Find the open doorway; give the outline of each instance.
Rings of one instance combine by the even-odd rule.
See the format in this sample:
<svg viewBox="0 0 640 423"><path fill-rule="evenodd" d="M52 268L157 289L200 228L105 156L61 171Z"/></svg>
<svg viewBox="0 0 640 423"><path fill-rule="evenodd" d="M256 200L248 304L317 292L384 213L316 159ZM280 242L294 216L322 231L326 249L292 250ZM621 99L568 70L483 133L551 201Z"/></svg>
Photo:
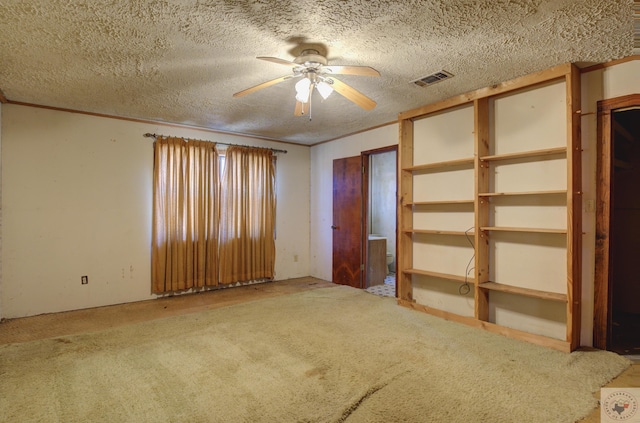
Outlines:
<svg viewBox="0 0 640 423"><path fill-rule="evenodd" d="M640 355L640 279L636 267L637 261L640 256L640 164L640 96L634 95L600 102L598 112L598 171L596 231L595 301L594 316L594 346L627 355Z"/></svg>
<svg viewBox="0 0 640 423"><path fill-rule="evenodd" d="M364 235L366 276L364 287L368 291L375 294L395 297L397 292L395 275L397 231L397 146L362 152L364 168L363 179L364 197L366 214Z"/></svg>

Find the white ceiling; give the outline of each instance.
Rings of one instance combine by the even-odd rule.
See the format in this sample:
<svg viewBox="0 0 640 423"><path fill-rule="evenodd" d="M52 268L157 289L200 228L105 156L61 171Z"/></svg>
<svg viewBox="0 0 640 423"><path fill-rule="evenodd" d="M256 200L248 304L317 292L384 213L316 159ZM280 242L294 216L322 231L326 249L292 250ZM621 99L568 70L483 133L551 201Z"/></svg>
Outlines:
<svg viewBox="0 0 640 423"><path fill-rule="evenodd" d="M213 0L5 0L0 2L0 88L7 100L104 114L177 123L309 145L395 121L400 112L566 62L588 65L625 57L633 53L633 0L622 0L286 0L221 1ZM335 93L324 101L315 95L311 117L294 117L294 80L288 80L240 98L232 98L233 93L292 72L290 67L255 59L261 55L291 60L309 45L326 52L330 65L368 65L380 71L381 77L342 75L338 78L378 102L376 109L367 112ZM420 88L409 82L440 70L451 72L456 77L429 87Z"/></svg>

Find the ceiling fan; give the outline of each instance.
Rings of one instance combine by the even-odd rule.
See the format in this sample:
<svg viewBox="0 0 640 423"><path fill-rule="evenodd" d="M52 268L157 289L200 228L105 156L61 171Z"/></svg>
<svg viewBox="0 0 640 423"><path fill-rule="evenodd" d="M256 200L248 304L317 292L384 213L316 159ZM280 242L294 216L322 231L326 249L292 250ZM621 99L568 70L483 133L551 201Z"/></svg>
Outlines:
<svg viewBox="0 0 640 423"><path fill-rule="evenodd" d="M328 65L327 58L314 49L306 49L292 61L282 59L274 57L256 57L259 59L291 67L293 73L257 85L233 94L233 97L240 97L292 78L302 78L295 84L296 92L296 104L293 115L301 116L309 113L311 96L315 88L325 100L334 90L357 105L366 110L371 110L376 107L376 102L358 91L354 88L337 79L333 75L339 74L346 75L371 76L380 76L379 71L367 66L352 66Z"/></svg>

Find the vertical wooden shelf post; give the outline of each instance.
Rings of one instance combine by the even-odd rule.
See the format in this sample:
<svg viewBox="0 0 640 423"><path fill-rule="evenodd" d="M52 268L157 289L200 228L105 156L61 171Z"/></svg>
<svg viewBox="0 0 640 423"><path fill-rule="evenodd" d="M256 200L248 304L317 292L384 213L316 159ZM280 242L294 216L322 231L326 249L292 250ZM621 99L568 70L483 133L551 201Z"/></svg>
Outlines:
<svg viewBox="0 0 640 423"><path fill-rule="evenodd" d="M474 208L475 212L474 220L475 232L475 318L482 321L489 321L489 291L481 288L481 284L489 281L489 259L488 240L484 232L480 228L489 226L489 199L478 195L489 191L489 165L480 158L489 155L490 130L489 113L489 98L483 98L474 100L474 118L475 152L474 156L475 182Z"/></svg>
<svg viewBox="0 0 640 423"><path fill-rule="evenodd" d="M567 325L567 340L570 344L570 349L573 350L580 346L581 300L582 244L582 221L581 156L580 117L580 72L574 64L565 77L567 106L567 185Z"/></svg>
<svg viewBox="0 0 640 423"><path fill-rule="evenodd" d="M399 301L413 302L412 275L406 271L412 268L413 246L413 241L411 233L407 231L413 228L413 209L405 205L413 202L413 172L406 170L413 165L413 121L409 119L400 120L399 126L400 146L398 152L399 170L398 174L399 179L398 184L400 192L398 198L398 211L399 221L397 239L399 240L398 245L398 256L396 273L398 294Z"/></svg>

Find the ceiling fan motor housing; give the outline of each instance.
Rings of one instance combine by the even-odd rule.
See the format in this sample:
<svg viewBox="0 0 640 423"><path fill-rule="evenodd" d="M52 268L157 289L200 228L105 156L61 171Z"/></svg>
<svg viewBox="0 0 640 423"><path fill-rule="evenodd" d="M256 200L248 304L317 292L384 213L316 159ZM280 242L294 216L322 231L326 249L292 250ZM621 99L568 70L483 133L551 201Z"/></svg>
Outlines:
<svg viewBox="0 0 640 423"><path fill-rule="evenodd" d="M318 68L322 66L326 66L328 62L326 58L320 54L317 50L309 49L303 51L297 58L295 58L293 62L302 66L309 68Z"/></svg>

